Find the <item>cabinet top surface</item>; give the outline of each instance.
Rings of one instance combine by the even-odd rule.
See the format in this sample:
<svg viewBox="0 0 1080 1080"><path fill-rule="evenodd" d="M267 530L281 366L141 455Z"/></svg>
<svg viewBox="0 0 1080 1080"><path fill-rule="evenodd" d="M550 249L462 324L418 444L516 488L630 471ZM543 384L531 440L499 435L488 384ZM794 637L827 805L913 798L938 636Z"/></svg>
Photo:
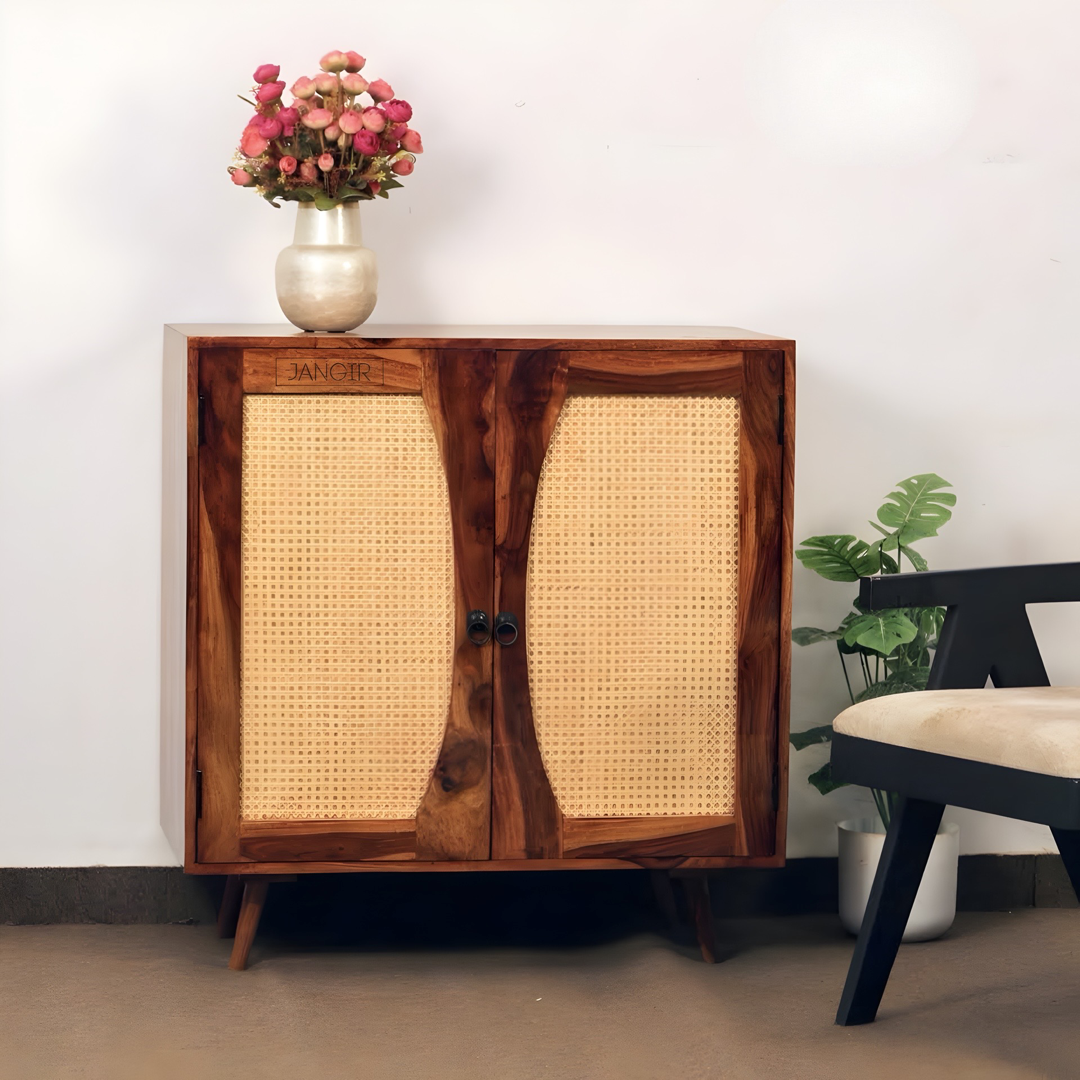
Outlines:
<svg viewBox="0 0 1080 1080"><path fill-rule="evenodd" d="M192 345L220 343L260 345L269 347L320 348L377 346L420 347L424 346L530 348L561 346L579 348L601 348L612 343L633 343L633 347L686 348L698 344L739 348L781 348L792 344L791 339L733 327L507 325L472 325L368 324L347 333L304 332L288 324L168 324L167 328L187 338Z"/></svg>

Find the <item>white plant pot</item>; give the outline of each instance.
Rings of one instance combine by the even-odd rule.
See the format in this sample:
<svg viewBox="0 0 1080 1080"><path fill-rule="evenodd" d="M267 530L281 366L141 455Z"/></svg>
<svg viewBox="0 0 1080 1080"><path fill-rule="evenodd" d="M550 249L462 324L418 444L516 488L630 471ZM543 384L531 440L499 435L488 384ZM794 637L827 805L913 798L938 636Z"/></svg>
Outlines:
<svg viewBox="0 0 1080 1080"><path fill-rule="evenodd" d="M951 823L942 825L935 838L921 883L902 940L906 942L926 941L939 937L949 929L955 919L959 847L958 826ZM872 818L846 821L838 823L839 855L839 911L842 924L849 933L858 935L886 837L880 819Z"/></svg>
<svg viewBox="0 0 1080 1080"><path fill-rule="evenodd" d="M297 203L297 216L293 244L280 251L276 265L276 283L279 305L289 321L303 330L340 332L353 329L368 318L376 304L378 279L375 253L363 246L359 206L355 200L328 210L319 210L311 203Z"/></svg>

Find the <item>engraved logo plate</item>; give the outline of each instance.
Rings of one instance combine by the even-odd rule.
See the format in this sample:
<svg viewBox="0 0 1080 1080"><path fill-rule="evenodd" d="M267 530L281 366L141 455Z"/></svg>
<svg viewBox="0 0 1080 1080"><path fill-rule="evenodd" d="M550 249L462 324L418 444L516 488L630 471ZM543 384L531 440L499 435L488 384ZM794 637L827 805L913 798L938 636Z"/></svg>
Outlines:
<svg viewBox="0 0 1080 1080"><path fill-rule="evenodd" d="M376 356L354 359L296 359L276 358L275 386L326 385L384 385L384 361Z"/></svg>

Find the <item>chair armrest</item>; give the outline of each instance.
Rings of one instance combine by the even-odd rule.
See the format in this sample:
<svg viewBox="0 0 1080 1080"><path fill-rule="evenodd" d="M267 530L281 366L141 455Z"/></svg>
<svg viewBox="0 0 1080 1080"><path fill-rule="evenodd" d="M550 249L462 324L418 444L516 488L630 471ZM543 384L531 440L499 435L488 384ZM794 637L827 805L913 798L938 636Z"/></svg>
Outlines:
<svg viewBox="0 0 1080 1080"><path fill-rule="evenodd" d="M900 607L951 606L967 603L1006 607L1036 603L1080 601L1080 563L1058 563L874 576L860 579L860 602L867 611Z"/></svg>

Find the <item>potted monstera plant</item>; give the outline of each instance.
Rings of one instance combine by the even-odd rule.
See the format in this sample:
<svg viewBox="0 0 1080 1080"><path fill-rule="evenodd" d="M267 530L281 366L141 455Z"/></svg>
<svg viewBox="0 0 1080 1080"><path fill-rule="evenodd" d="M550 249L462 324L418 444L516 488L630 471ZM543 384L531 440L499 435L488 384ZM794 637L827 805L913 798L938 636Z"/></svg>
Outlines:
<svg viewBox="0 0 1080 1080"><path fill-rule="evenodd" d="M793 631L793 641L802 647L831 641L835 646L851 704L881 696L925 689L945 612L941 607L906 608L869 612L860 609L858 598L835 630L801 626ZM952 485L934 473L916 475L899 482L877 511L877 520L869 523L880 535L870 543L850 534L813 536L800 543L795 556L808 569L833 582L854 583L866 576L928 569L927 561L913 545L936 534L950 520L957 496L944 490ZM858 933L896 798L889 792L872 790L878 817L838 822L841 921L849 932ZM939 830L903 940L927 940L945 933L955 917L956 874L959 849L957 827L950 823ZM831 741L833 729L830 722L790 735L796 751ZM824 795L842 785L833 779L828 761L807 778Z"/></svg>

